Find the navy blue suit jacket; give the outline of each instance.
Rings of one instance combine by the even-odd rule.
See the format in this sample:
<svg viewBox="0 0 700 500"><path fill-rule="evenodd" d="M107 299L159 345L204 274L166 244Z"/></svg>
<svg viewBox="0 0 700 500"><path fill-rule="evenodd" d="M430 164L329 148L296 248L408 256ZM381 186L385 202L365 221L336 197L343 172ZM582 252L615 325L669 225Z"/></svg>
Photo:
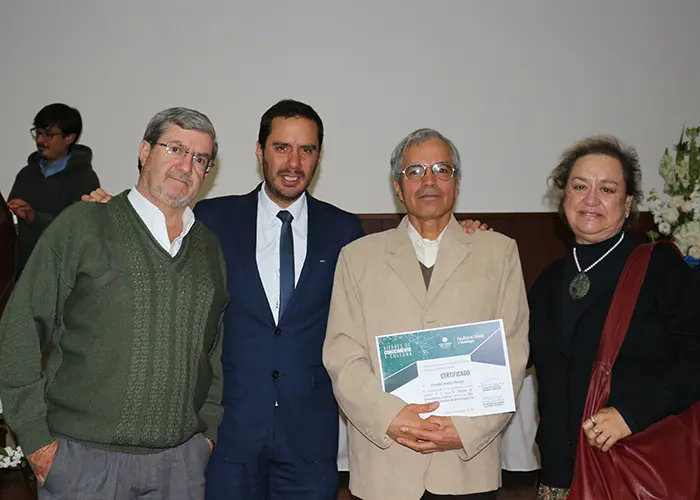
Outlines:
<svg viewBox="0 0 700 500"><path fill-rule="evenodd" d="M224 415L219 429L216 453L218 459L233 462L247 462L255 459L271 427L274 411L280 412L290 443L306 462L336 459L338 440L338 411L329 377L322 363L322 347L325 336L335 268L341 248L363 234L359 217L316 199L307 194L308 218L308 234L306 259L294 293L276 326L258 271L256 259L256 234L259 185L255 190L245 195L220 197L199 202L194 209L197 218L211 228L219 238L226 260L230 304L225 314L222 361L223 367L223 399Z"/></svg>

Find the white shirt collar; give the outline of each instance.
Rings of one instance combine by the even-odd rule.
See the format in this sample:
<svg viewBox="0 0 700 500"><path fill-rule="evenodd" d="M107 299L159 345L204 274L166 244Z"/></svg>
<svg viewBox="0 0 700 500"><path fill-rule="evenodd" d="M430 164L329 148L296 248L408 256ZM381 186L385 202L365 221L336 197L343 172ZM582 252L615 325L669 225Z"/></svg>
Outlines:
<svg viewBox="0 0 700 500"><path fill-rule="evenodd" d="M300 220L303 213L307 212L307 204L306 191L286 209L281 208L270 199L265 189L265 183L263 182L260 189L259 196L259 208L264 214L263 220L276 224L278 221L281 225L281 221L276 217L280 210L286 210L290 212L293 217L292 225L296 221Z"/></svg>
<svg viewBox="0 0 700 500"><path fill-rule="evenodd" d="M430 240L422 237L409 220L408 221L408 233L419 261L425 266L429 268L434 266L437 258L440 243L441 239L445 232L446 226L436 240Z"/></svg>
<svg viewBox="0 0 700 500"><path fill-rule="evenodd" d="M190 207L185 207L182 216L183 227L181 233L171 242L168 233L164 215L158 207L140 193L135 186L129 193L127 197L132 206L149 230L158 243L173 257L177 254L182 244L183 239L188 233L194 224L195 220L194 214Z"/></svg>

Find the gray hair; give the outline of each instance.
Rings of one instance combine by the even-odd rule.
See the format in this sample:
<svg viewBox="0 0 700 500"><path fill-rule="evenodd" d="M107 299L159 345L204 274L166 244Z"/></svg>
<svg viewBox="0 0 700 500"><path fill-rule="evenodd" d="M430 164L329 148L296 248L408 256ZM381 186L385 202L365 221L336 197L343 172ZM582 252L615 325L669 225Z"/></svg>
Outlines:
<svg viewBox="0 0 700 500"><path fill-rule="evenodd" d="M181 107L173 107L164 110L156 114L149 122L143 137L144 141L153 144L163 135L169 126L175 125L185 130L192 130L202 132L210 136L213 142L213 147L211 157L211 161L215 160L218 150L218 143L216 139L216 133L213 125L206 115L198 111L192 109Z"/></svg>
<svg viewBox="0 0 700 500"><path fill-rule="evenodd" d="M412 132L401 141L392 152L390 161L392 178L401 185L403 157L406 152L410 147L423 143L427 141L436 139L441 141L447 145L450 151L456 179L461 178L461 162L459 153L455 145L447 138L439 132L433 129L427 128L422 128Z"/></svg>
<svg viewBox="0 0 700 500"><path fill-rule="evenodd" d="M626 145L614 136L606 135L599 135L585 138L568 148L562 153L559 164L552 171L548 179L548 197L558 208L558 212L566 223L564 208L566 189L571 171L575 163L584 156L593 155L604 155L620 161L625 186L626 196L631 196L632 200L630 212L630 219L633 223L639 215L638 205L643 201L642 180L642 175L637 151L631 146Z"/></svg>

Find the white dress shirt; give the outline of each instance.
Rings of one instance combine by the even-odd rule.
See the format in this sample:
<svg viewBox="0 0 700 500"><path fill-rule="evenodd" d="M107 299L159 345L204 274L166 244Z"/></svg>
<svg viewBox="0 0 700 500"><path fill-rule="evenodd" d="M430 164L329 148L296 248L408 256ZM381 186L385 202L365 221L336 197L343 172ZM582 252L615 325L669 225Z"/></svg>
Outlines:
<svg viewBox="0 0 700 500"><path fill-rule="evenodd" d="M436 261L438 253L440 241L446 228L442 231L436 240L430 240L422 237L409 220L408 223L408 232L418 259L425 267L429 268L433 267Z"/></svg>
<svg viewBox="0 0 700 500"><path fill-rule="evenodd" d="M256 259L258 270L275 322L279 324L280 276L280 259L279 250L282 222L277 216L280 210L287 210L292 214L293 218L291 225L292 229L294 249L294 255L295 287L298 282L306 258L308 227L308 207L305 193L285 209L282 209L271 200L265 190L264 182L258 194L256 240Z"/></svg>
<svg viewBox="0 0 700 500"><path fill-rule="evenodd" d="M171 243L169 238L164 214L151 202L140 193L136 188L132 188L127 196L128 200L151 234L164 250L168 252L173 258L176 255L181 247L183 240L193 226L195 219L193 212L189 207L185 207L182 217L183 226L182 231Z"/></svg>

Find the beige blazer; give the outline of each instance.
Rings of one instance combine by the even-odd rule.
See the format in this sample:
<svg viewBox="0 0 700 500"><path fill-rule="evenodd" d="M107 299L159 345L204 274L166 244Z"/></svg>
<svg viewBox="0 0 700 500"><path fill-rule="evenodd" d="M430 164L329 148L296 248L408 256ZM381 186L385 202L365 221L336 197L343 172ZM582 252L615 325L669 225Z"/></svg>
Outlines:
<svg viewBox="0 0 700 500"><path fill-rule="evenodd" d="M512 414L502 414L483 417L453 417L464 449L423 455L394 442L386 433L389 425L406 403L398 397L382 392L375 337L379 335L503 318L514 389L519 392L529 354L528 335L529 313L520 262L515 241L498 233L478 231L470 236L465 233L453 217L441 240L436 264L427 290L407 228L408 219L404 218L397 229L370 235L351 243L341 251L335 275L327 333L323 351L323 361L331 377L336 398L349 420L350 490L364 500L419 500L426 489L436 494L464 494L494 490L500 487L500 434Z"/></svg>

